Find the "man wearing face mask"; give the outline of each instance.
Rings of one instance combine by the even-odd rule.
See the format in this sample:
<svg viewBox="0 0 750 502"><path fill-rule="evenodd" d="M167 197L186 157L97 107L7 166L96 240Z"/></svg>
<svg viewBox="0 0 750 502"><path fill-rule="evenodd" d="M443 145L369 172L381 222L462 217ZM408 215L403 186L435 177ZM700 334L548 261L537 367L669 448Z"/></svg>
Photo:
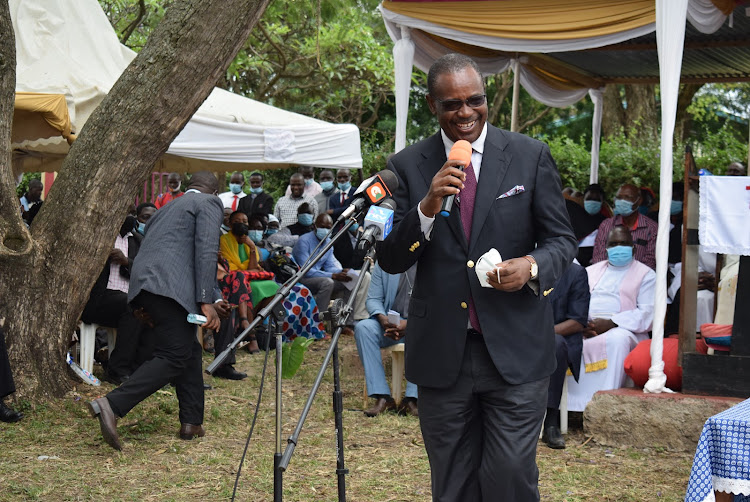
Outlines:
<svg viewBox="0 0 750 502"><path fill-rule="evenodd" d="M566 199L565 203L573 230L576 238L579 242L579 248L577 258L579 263L584 267L590 265L593 252L593 248L599 226L605 218L601 211L605 197L602 188L597 184L592 184L584 191L583 207L575 202L571 200Z"/></svg>
<svg viewBox="0 0 750 502"><path fill-rule="evenodd" d="M168 176L167 186L168 184L168 191L159 195L154 203L157 209L159 209L169 202L185 194L180 190L181 186L181 174L174 172Z"/></svg>
<svg viewBox="0 0 750 502"><path fill-rule="evenodd" d="M647 339L652 326L655 282L655 272L634 258L634 243L630 232L626 226L618 225L608 232L606 243L607 260L586 267L591 295L589 307L589 322L584 332L583 353L579 382L568 376L568 410L582 412L597 391L621 388L626 385L627 379L624 369L624 359L639 342Z"/></svg>
<svg viewBox="0 0 750 502"><path fill-rule="evenodd" d="M221 200L224 207L229 208L233 211L238 210L240 201L248 195L244 191L244 175L240 172L235 172L230 176L229 187L229 191L221 193L218 195Z"/></svg>
<svg viewBox="0 0 750 502"><path fill-rule="evenodd" d="M280 198L277 202L274 210L274 214L280 221L280 227L283 228L293 224L298 221L297 215L299 206L305 203L309 204L313 211L314 218L319 213L317 203L313 196L309 196L305 194L305 180L301 173L295 173L290 178L291 194Z"/></svg>
<svg viewBox="0 0 750 502"><path fill-rule="evenodd" d="M299 166L298 173L303 177L304 183L304 195L314 198L314 197L322 192L322 188L320 184L314 181L314 168L311 166ZM286 196L291 195L292 189L291 182L285 193Z"/></svg>
<svg viewBox="0 0 750 502"><path fill-rule="evenodd" d="M316 301L322 310L326 310L332 295L341 294L347 291L343 283L351 281L351 277L347 275L349 269L344 269L334 255L333 249L329 249L323 256L307 273L300 282L311 290ZM321 214L316 218L314 231L302 235L294 246L292 254L296 262L301 266L305 263L320 242L328 239L333 222L330 216L326 214Z"/></svg>
<svg viewBox="0 0 750 502"><path fill-rule="evenodd" d="M156 211L157 209L155 205L149 202L145 202L138 205L136 209L136 215L135 236L140 241L145 235L146 224Z"/></svg>
<svg viewBox="0 0 750 502"><path fill-rule="evenodd" d="M313 218L313 211L308 203L303 203L298 207L297 222L287 227L287 230L294 236L300 236L309 232L314 231Z"/></svg>
<svg viewBox="0 0 750 502"><path fill-rule="evenodd" d="M606 242L610 231L617 225L623 225L630 231L635 247L634 255L635 259L655 270L655 251L658 225L653 220L637 211L641 201L641 193L639 188L631 184L624 184L618 189L615 199L614 216L606 219L600 224L594 245L592 263L597 263L607 259Z"/></svg>
<svg viewBox="0 0 750 502"><path fill-rule="evenodd" d="M339 169L337 172L337 183L338 193L331 197L330 202L331 216L335 221L348 206L356 189L351 183L351 175L349 169Z"/></svg>
<svg viewBox="0 0 750 502"><path fill-rule="evenodd" d="M264 179L263 175L259 172L253 172L249 178L250 189L247 197L241 198L238 205L237 210L241 211L246 214L249 218L254 214L259 214L268 215L273 211L274 203L273 197L265 192L263 187Z"/></svg>
<svg viewBox="0 0 750 502"><path fill-rule="evenodd" d="M330 198L339 192L335 182L333 172L327 169L322 171L319 176L319 183L322 189L322 192L316 195L315 198L320 213L332 214L330 207Z"/></svg>
<svg viewBox="0 0 750 502"><path fill-rule="evenodd" d="M117 343L108 362L105 379L118 385L130 376L141 363L150 357L151 348L143 345L140 340L140 326L128 306L127 295L129 288L130 270L140 247L140 240L134 236L137 220L132 216L128 216L122 226L103 269L92 288L89 299L81 316L82 321L88 324L94 323L106 327L117 328Z"/></svg>

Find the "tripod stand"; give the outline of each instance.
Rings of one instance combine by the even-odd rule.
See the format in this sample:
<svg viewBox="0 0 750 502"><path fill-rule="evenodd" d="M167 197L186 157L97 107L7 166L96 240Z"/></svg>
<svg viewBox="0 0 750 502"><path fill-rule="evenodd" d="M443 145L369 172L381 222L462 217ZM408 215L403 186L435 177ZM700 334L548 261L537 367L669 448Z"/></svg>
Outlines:
<svg viewBox="0 0 750 502"><path fill-rule="evenodd" d="M331 344L322 364L297 424L293 434L288 439L286 448L277 469L284 472L289 464L305 421L321 383L329 362L333 356L333 368L334 384L333 401L335 428L337 443L337 462L338 500L342 502L346 500L346 486L345 475L349 472L345 467L343 437L343 396L340 386L340 378L338 344L339 337L353 309L353 305L358 291L368 270L373 265L375 252L373 248L365 255L365 260L356 283L351 292L345 306L341 300L335 301L329 312L333 324L334 321L337 327L331 340ZM281 498L275 498L273 502L281 502Z"/></svg>

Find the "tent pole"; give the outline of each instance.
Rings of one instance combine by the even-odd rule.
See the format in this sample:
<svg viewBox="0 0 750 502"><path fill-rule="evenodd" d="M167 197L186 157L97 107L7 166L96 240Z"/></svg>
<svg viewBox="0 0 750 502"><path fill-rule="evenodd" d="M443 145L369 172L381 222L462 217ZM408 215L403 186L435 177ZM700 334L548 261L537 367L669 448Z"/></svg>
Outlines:
<svg viewBox="0 0 750 502"><path fill-rule="evenodd" d="M519 82L520 75L519 74L519 61L514 58L512 65L514 76L513 86L511 119L510 132L518 132L518 121L519 91L520 87Z"/></svg>

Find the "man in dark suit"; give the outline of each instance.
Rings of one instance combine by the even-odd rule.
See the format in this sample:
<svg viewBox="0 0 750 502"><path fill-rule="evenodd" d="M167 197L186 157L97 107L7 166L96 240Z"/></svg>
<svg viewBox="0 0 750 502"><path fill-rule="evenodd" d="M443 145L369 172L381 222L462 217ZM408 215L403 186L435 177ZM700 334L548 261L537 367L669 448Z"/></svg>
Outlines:
<svg viewBox="0 0 750 502"><path fill-rule="evenodd" d="M417 275L408 313L406 362L407 380L418 385L421 428L432 471L432 492L434 501L539 501L536 445L546 406L549 376L556 367L552 311L546 296L575 255L576 243L565 208L557 169L546 144L486 125L487 107L483 80L476 64L465 56L450 53L434 63L428 75L428 104L441 126L440 132L396 154L388 163L400 182L394 196L398 208L394 228L378 252L379 263L387 273L402 273L418 262ZM461 161L445 159L456 140L465 140L472 144L471 164L460 171ZM474 265L490 248L496 248L504 260L479 278ZM448 218L438 215L444 196L461 194Z"/></svg>
<svg viewBox="0 0 750 502"><path fill-rule="evenodd" d="M253 214L258 214L267 215L273 212L274 205L274 201L272 196L264 192L263 186L264 178L260 172L253 172L249 177L250 186L249 195L240 199L237 210L244 212L247 216L249 220Z"/></svg>
<svg viewBox="0 0 750 502"><path fill-rule="evenodd" d="M332 195L329 200L329 209L332 211L330 215L335 222L341 214L348 206L352 197L356 191L356 188L352 186L351 181L350 169L339 169L337 172L337 183L338 193Z"/></svg>
<svg viewBox="0 0 750 502"><path fill-rule="evenodd" d="M132 268L128 298L137 315L145 320L149 327L145 336L153 337L154 343L153 358L139 367L128 380L105 396L88 403L93 416L98 416L104 440L114 448L120 450L121 446L116 428L117 417L124 417L133 407L168 383L174 383L179 403L180 437L186 439L203 436L204 392L201 359L202 349L196 338L196 325L187 321L188 314L203 314L207 319L203 328L217 330L220 324L215 306L217 283L217 257L223 212L222 204L218 196L218 181L212 173L204 171L194 174L184 195L159 210L147 223L146 235Z"/></svg>

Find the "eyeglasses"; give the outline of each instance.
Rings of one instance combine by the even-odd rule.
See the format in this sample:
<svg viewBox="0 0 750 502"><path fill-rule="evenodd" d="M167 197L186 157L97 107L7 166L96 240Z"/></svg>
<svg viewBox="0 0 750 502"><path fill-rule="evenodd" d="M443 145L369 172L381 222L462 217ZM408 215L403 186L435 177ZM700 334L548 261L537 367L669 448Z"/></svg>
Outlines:
<svg viewBox="0 0 750 502"><path fill-rule="evenodd" d="M472 96L465 100L455 99L449 99L445 100L435 99L445 111L457 111L465 104L471 108L477 108L485 104L487 95L483 94Z"/></svg>

